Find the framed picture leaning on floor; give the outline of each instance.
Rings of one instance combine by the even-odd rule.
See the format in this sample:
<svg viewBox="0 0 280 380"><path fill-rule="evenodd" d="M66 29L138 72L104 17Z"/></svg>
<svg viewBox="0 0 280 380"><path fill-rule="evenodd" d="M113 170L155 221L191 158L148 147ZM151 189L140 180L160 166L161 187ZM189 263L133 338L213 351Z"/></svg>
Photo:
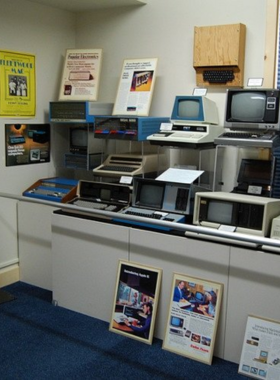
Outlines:
<svg viewBox="0 0 280 380"><path fill-rule="evenodd" d="M120 260L119 262L113 307L111 320L109 330L136 339L148 344L152 344L153 335L156 317L161 280L162 270L136 263Z"/></svg>
<svg viewBox="0 0 280 380"><path fill-rule="evenodd" d="M212 360L222 296L223 284L178 273L174 273L171 290L169 311L167 319L165 337L163 343L163 348L176 353L207 364L211 364Z"/></svg>

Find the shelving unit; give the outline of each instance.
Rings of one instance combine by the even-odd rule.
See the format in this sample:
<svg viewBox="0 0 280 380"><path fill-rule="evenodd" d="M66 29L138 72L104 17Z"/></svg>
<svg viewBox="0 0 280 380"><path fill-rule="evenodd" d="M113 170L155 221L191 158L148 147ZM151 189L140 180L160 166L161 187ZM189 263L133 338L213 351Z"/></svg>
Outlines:
<svg viewBox="0 0 280 380"><path fill-rule="evenodd" d="M137 0L71 0L73 1L65 0L30 0L30 1L50 6L57 8L75 12L95 10L103 9L108 8L128 6L138 6L145 5L147 1Z"/></svg>

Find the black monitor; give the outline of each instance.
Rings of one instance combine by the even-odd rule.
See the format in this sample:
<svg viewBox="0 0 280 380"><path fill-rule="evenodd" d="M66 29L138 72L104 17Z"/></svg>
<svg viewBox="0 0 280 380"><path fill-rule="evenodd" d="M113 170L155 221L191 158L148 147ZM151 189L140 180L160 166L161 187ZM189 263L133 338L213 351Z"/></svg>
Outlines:
<svg viewBox="0 0 280 380"><path fill-rule="evenodd" d="M225 115L225 121L224 126L233 130L273 130L278 131L280 130L279 121L279 102L280 90L276 89L263 89L257 88L255 89L228 89L227 91Z"/></svg>
<svg viewBox="0 0 280 380"><path fill-rule="evenodd" d="M136 207L144 207L156 209L161 209L162 207L164 197L165 187L165 182L158 181L151 179L146 179L142 181L137 181L134 185L138 187L135 190L136 197L135 202Z"/></svg>
<svg viewBox="0 0 280 380"><path fill-rule="evenodd" d="M238 184L259 185L270 185L271 181L272 168L272 164L271 160L244 159L242 159L237 180Z"/></svg>

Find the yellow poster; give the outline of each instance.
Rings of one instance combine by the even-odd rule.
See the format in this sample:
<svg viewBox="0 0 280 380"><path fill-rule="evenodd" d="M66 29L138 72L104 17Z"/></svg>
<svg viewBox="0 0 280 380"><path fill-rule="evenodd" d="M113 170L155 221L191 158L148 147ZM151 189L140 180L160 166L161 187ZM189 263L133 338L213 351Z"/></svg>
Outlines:
<svg viewBox="0 0 280 380"><path fill-rule="evenodd" d="M0 51L0 116L9 117L28 117L35 116L36 108L36 94L35 71L35 56L30 54L8 51L2 50L4 51Z"/></svg>

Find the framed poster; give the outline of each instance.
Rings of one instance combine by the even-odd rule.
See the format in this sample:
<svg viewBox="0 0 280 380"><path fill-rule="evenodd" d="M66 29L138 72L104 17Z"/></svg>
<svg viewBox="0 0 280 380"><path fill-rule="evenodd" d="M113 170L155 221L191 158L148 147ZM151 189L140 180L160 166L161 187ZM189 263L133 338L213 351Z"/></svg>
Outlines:
<svg viewBox="0 0 280 380"><path fill-rule="evenodd" d="M66 51L62 78L59 95L59 100L82 100L93 101L97 100L102 61L102 49L67 49Z"/></svg>
<svg viewBox="0 0 280 380"><path fill-rule="evenodd" d="M160 287L161 281L162 270L126 261L119 261L115 294L113 304L112 316L109 329L114 332L136 339L148 344L152 343Z"/></svg>
<svg viewBox="0 0 280 380"><path fill-rule="evenodd" d="M147 59L128 59L124 60L116 98L113 111L113 115L149 116L149 112L155 83L157 63L159 59L155 58L151 58Z"/></svg>
<svg viewBox="0 0 280 380"><path fill-rule="evenodd" d="M243 375L257 379L276 380L280 378L280 322L255 316L249 315L247 319L246 329L244 339L238 372Z"/></svg>
<svg viewBox="0 0 280 380"><path fill-rule="evenodd" d="M42 163L50 161L50 124L5 124L6 159L6 166L14 166L18 165Z"/></svg>
<svg viewBox="0 0 280 380"><path fill-rule="evenodd" d="M165 335L163 343L163 348L173 352L210 365L212 361L215 340L220 310L223 286L222 284L181 274L174 273L173 277L168 316Z"/></svg>
<svg viewBox="0 0 280 380"><path fill-rule="evenodd" d="M3 50L0 53L0 116L7 117L34 117L36 110L36 93L35 60L35 55L30 54Z"/></svg>

